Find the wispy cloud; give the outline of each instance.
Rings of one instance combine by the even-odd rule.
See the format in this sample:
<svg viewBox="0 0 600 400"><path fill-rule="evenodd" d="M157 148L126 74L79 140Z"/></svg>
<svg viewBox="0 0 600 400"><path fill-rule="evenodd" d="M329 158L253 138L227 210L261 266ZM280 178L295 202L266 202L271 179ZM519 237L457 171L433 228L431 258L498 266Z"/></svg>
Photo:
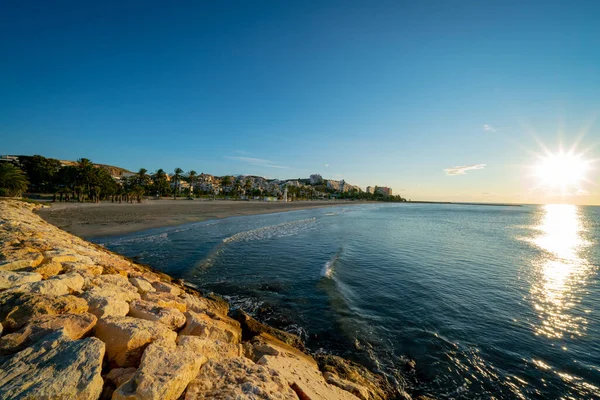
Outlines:
<svg viewBox="0 0 600 400"><path fill-rule="evenodd" d="M236 153L244 155L249 155L250 153L246 151L242 150L235 150L235 154Z"/></svg>
<svg viewBox="0 0 600 400"><path fill-rule="evenodd" d="M496 132L496 129L492 126L488 124L484 124L483 126L483 130L487 132Z"/></svg>
<svg viewBox="0 0 600 400"><path fill-rule="evenodd" d="M324 164L325 167L329 167L329 164Z"/></svg>
<svg viewBox="0 0 600 400"><path fill-rule="evenodd" d="M466 171L483 169L486 165L487 164L473 164L469 165L457 166L453 167L444 169L444 171L448 176L462 175L466 174Z"/></svg>
<svg viewBox="0 0 600 400"><path fill-rule="evenodd" d="M287 169L290 167L278 165L274 161L264 159L248 157L227 156L224 158L228 159L243 162L249 165L265 167L271 168L282 169Z"/></svg>

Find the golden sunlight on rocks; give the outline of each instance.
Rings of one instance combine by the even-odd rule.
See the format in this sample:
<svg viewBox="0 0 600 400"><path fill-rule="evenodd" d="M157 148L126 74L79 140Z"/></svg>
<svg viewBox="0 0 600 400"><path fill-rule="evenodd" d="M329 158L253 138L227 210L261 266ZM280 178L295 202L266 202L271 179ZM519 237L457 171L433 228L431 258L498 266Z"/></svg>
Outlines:
<svg viewBox="0 0 600 400"><path fill-rule="evenodd" d="M0 201L0 398L139 399L202 399L206 398L269 399L350 399L377 400L395 396L381 377L343 359L317 363L313 357L303 352L303 344L298 337L261 324L241 311L231 312L226 302L215 296L202 297L195 291L173 281L166 275L137 264L48 224L32 212L37 206L17 201Z"/></svg>

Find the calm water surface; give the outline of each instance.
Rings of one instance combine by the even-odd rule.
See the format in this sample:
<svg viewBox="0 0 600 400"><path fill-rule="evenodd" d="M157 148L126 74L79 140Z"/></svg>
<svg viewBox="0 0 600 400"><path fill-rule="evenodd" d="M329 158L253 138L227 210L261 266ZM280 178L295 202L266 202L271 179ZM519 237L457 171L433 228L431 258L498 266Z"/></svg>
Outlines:
<svg viewBox="0 0 600 400"><path fill-rule="evenodd" d="M382 372L417 393L429 394L442 398L600 398L600 288L598 273L600 266L600 208L559 205L514 207L407 204L374 204L224 219L95 240L111 249L127 255L228 298L233 303L272 325L300 334L312 350L331 352L356 360ZM408 359L416 360L416 370L408 373L405 366Z"/></svg>

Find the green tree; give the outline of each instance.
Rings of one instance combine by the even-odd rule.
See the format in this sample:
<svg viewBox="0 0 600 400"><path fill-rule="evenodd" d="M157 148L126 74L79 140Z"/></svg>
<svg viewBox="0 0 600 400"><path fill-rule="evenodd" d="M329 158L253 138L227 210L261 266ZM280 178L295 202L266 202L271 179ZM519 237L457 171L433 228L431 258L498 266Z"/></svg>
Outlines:
<svg viewBox="0 0 600 400"><path fill-rule="evenodd" d="M141 202L141 198L145 193L150 181L150 177L147 174L147 170L143 168L140 168L137 174L134 175L134 191L137 198L138 203Z"/></svg>
<svg viewBox="0 0 600 400"><path fill-rule="evenodd" d="M183 176L183 172L185 172L180 168L175 168L174 173L172 177L173 183L173 190L174 200L175 200L180 190L180 183Z"/></svg>
<svg viewBox="0 0 600 400"><path fill-rule="evenodd" d="M33 192L44 193L52 193L56 191L56 183L58 172L61 168L61 164L59 160L44 157L40 155L36 155L32 156L19 156L19 162L21 169L26 173L29 183L29 190Z"/></svg>
<svg viewBox="0 0 600 400"><path fill-rule="evenodd" d="M197 173L195 170L190 170L187 175L187 178L186 176L187 181L190 185L189 191L191 196L193 196L194 192L194 189L198 174Z"/></svg>
<svg viewBox="0 0 600 400"><path fill-rule="evenodd" d="M167 174L163 169L158 169L152 176L152 191L160 196L162 196L170 193L170 187Z"/></svg>
<svg viewBox="0 0 600 400"><path fill-rule="evenodd" d="M12 164L3 162L4 163L0 163L0 196L20 197L22 193L26 191L28 187L27 175L20 169Z"/></svg>

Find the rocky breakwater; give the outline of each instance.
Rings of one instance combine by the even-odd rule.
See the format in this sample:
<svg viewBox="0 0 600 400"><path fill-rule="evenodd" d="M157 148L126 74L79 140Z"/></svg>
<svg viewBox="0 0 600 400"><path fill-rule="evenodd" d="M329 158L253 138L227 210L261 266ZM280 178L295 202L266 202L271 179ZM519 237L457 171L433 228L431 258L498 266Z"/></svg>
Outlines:
<svg viewBox="0 0 600 400"><path fill-rule="evenodd" d="M231 314L227 303L213 296L203 297L197 292L148 267L137 264L48 224L32 211L37 207L23 202L2 200L0 206L0 399L30 398L93 399L230 399L382 399L396 396L380 377L357 365L335 357L317 361L301 350L302 344L297 337L261 324L242 312Z"/></svg>

